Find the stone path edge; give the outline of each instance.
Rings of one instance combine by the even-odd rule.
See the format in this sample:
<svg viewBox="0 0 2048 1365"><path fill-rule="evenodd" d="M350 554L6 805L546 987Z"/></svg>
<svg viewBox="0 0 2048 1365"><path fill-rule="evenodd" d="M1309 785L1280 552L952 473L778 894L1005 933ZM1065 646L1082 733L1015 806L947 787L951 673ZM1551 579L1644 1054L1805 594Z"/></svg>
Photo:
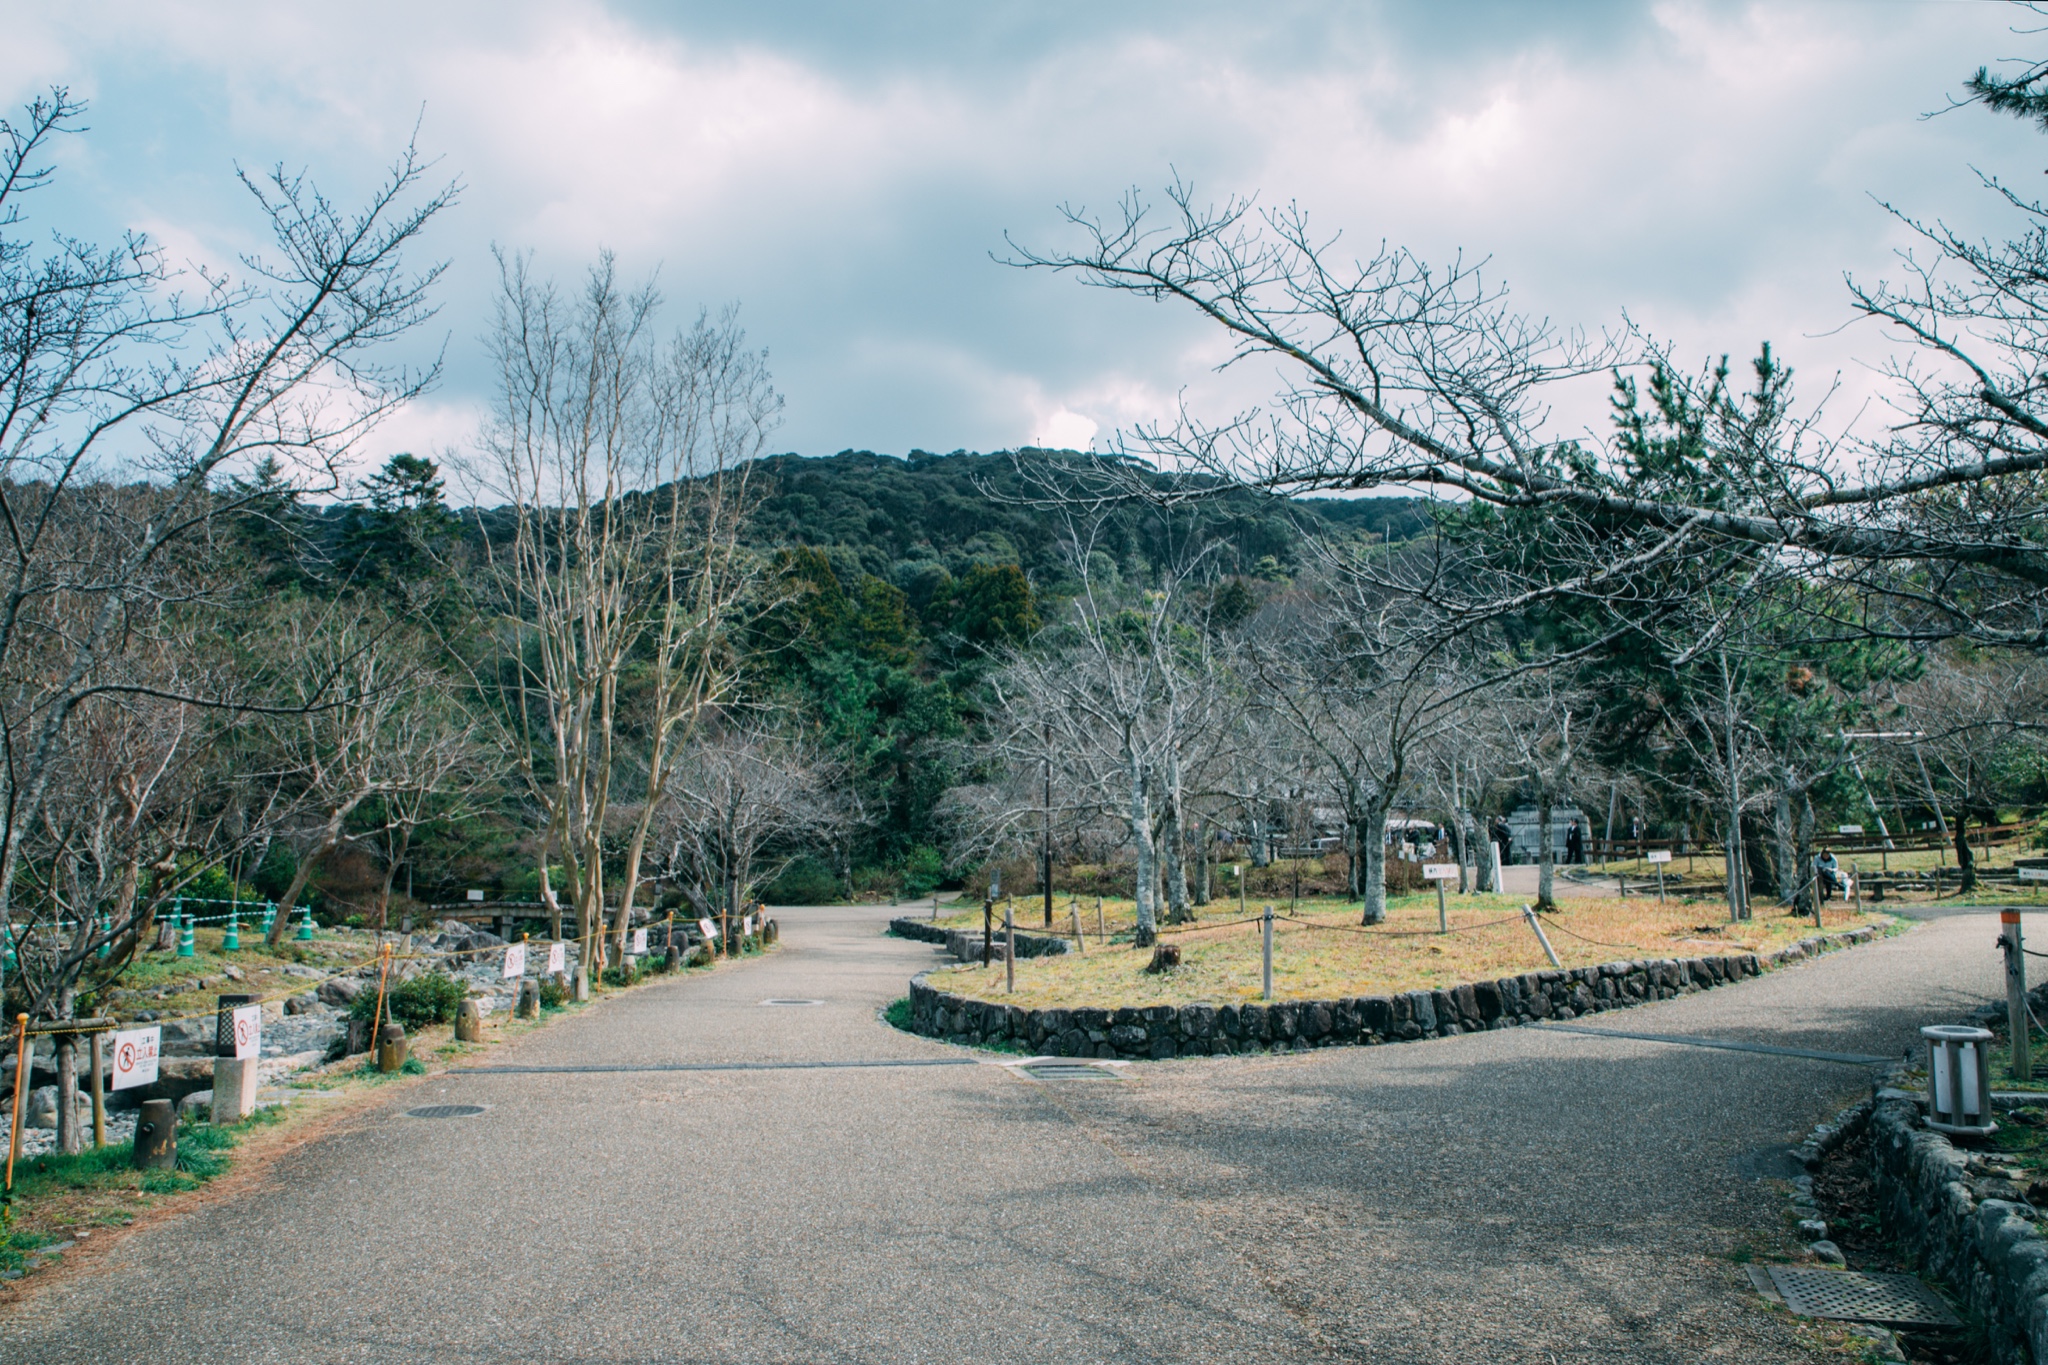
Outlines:
<svg viewBox="0 0 2048 1365"><path fill-rule="evenodd" d="M1834 949L1853 947L1886 935L1883 926L1868 926L1840 933L1815 935L1762 958L1752 952L1699 958L1618 961L1582 968L1530 972L1511 977L1393 995L1252 1004L1204 1004L1026 1009L939 990L921 972L909 982L909 1031L953 1043L986 1047L1023 1046L1044 1055L1144 1060L1406 1042L1584 1016L1669 999L1756 976Z"/></svg>

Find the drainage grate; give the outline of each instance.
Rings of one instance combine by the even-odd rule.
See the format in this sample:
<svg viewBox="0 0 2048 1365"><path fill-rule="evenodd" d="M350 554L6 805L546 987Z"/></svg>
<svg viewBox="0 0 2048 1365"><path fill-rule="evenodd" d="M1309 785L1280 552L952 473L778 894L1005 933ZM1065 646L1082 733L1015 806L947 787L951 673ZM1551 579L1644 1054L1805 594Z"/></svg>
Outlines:
<svg viewBox="0 0 2048 1365"><path fill-rule="evenodd" d="M826 1002L818 999L792 999L770 998L760 1002L761 1006L778 1007L810 1007L821 1006Z"/></svg>
<svg viewBox="0 0 2048 1365"><path fill-rule="evenodd" d="M1031 1078L1042 1081L1113 1081L1121 1079L1114 1070L1086 1063L1072 1062L1049 1062L1025 1065L1018 1069Z"/></svg>
<svg viewBox="0 0 2048 1365"><path fill-rule="evenodd" d="M1887 1324L1956 1326L1959 1320L1938 1295L1915 1275L1885 1274L1770 1265L1769 1274L1791 1312L1808 1317Z"/></svg>
<svg viewBox="0 0 2048 1365"><path fill-rule="evenodd" d="M412 1109L405 1111L407 1116L424 1119L434 1119L470 1117L482 1114L485 1110L483 1106L471 1105L431 1105Z"/></svg>

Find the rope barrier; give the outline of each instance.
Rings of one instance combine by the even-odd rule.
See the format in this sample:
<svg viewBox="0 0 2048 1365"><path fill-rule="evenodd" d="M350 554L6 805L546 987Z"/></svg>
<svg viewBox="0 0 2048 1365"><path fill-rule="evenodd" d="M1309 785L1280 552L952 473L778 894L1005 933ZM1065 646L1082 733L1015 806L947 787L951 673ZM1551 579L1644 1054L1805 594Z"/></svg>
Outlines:
<svg viewBox="0 0 2048 1365"><path fill-rule="evenodd" d="M1475 924L1455 926L1447 930L1424 929L1412 930L1377 929L1361 926L1326 924L1290 916L1276 915L1275 920L1300 924L1306 927L1328 931L1351 933L1369 937L1423 937L1436 938L1495 926L1520 920L1521 916L1517 914Z"/></svg>

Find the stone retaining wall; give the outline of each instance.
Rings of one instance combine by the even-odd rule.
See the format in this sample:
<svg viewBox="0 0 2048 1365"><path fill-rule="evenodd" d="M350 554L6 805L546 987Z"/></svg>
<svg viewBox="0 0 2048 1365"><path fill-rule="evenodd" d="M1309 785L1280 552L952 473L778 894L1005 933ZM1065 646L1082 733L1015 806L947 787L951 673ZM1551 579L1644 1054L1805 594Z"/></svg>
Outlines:
<svg viewBox="0 0 2048 1365"><path fill-rule="evenodd" d="M1900 1090L1880 1089L1869 1118L1872 1176L1885 1229L1916 1257L1922 1269L1942 1278L1984 1323L1993 1351L2002 1362L2048 1361L2048 1244L2032 1220L2034 1212L2016 1187L1980 1168L1987 1163L1956 1147L1945 1135L1922 1127L1920 1100Z"/></svg>
<svg viewBox="0 0 2048 1365"><path fill-rule="evenodd" d="M982 933L978 930L965 930L936 925L926 921L900 918L891 920L889 932L899 937L945 945L955 958L963 962L973 959L978 961L982 950ZM1066 939L1018 932L1017 937L1016 956L1025 959L1063 954L1071 949ZM1003 934L999 927L994 934L994 952L999 960L1002 955Z"/></svg>
<svg viewBox="0 0 2048 1365"><path fill-rule="evenodd" d="M1550 970L1444 989L1385 996L1265 1004L1027 1009L974 999L934 988L921 973L910 982L911 1031L968 1045L1017 1044L1043 1054L1107 1058L1150 1059L1409 1041L1581 1016L1670 998L1760 974L1765 965L1752 953L1716 957L1616 962L1564 971ZM1838 934L1817 936L1772 954L1771 964L1784 964L1877 937L1877 929L1863 928Z"/></svg>

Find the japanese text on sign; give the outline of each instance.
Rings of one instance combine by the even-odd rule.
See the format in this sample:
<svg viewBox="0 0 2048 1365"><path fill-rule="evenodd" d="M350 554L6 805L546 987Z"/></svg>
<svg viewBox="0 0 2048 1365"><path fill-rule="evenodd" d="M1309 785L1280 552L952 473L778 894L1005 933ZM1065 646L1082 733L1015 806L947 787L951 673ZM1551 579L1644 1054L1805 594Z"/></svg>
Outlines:
<svg viewBox="0 0 2048 1365"><path fill-rule="evenodd" d="M547 963L547 971L549 975L565 972L566 968L566 947L564 943L557 942L550 945Z"/></svg>
<svg viewBox="0 0 2048 1365"><path fill-rule="evenodd" d="M1459 875L1459 864L1425 863L1422 870L1424 880L1456 880Z"/></svg>
<svg viewBox="0 0 2048 1365"><path fill-rule="evenodd" d="M248 1059L260 1056L261 1009L260 1005L248 1005L235 1008L232 1013L234 1054L235 1059Z"/></svg>
<svg viewBox="0 0 2048 1365"><path fill-rule="evenodd" d="M504 977L509 979L523 975L525 968L526 945L522 943L509 946L506 951L503 972Z"/></svg>
<svg viewBox="0 0 2048 1365"><path fill-rule="evenodd" d="M638 928L633 931L631 951L635 954L645 954L647 950L648 931L644 928Z"/></svg>
<svg viewBox="0 0 2048 1365"><path fill-rule="evenodd" d="M119 1090L153 1083L157 1080L161 1030L157 1025L145 1028L115 1032L112 1036L112 1089Z"/></svg>

